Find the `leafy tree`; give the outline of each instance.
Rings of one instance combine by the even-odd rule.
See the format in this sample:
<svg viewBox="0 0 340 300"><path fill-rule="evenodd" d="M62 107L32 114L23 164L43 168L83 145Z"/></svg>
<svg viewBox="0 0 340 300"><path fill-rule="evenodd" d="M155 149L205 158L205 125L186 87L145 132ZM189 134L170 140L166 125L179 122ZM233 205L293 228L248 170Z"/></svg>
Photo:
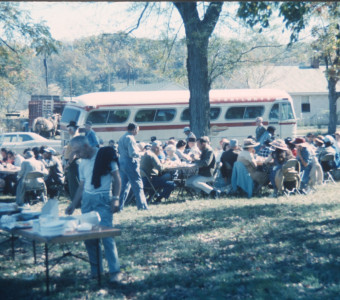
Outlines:
<svg viewBox="0 0 340 300"><path fill-rule="evenodd" d="M291 44L298 40L300 32L305 29L308 25L312 24L311 34L314 40L312 45L315 51L315 58L319 58L324 61L326 68L325 74L328 84L329 97L328 95L330 116L329 118L328 133L331 134L336 131L337 117L337 100L340 96L340 92L335 89L340 78L340 4L337 2L271 2L264 1L262 2L241 2L239 7L238 14L240 18L244 19L247 24L252 27L260 26L260 29L269 27L274 10L279 10L279 15L283 17L283 21L287 29L291 30Z"/></svg>

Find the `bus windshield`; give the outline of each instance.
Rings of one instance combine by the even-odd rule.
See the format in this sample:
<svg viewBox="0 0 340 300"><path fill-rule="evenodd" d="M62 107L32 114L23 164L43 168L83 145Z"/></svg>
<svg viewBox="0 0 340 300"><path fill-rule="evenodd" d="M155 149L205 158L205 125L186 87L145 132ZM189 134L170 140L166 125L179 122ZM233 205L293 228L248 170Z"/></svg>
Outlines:
<svg viewBox="0 0 340 300"><path fill-rule="evenodd" d="M77 123L79 118L80 112L79 110L72 108L68 107L68 108L66 107L63 112L61 120L62 123L69 123L71 121L75 121Z"/></svg>

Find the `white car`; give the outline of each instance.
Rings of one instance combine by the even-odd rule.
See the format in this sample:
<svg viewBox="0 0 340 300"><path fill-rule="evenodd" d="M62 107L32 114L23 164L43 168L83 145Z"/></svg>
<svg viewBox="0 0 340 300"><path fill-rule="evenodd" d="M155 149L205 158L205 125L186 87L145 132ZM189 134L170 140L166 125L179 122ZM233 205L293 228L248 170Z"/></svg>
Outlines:
<svg viewBox="0 0 340 300"><path fill-rule="evenodd" d="M31 132L10 132L6 133L0 134L0 148L6 148L10 150L14 151L20 154L22 154L25 149L28 148L38 147L45 146L51 147L56 150L56 152L60 154L62 149L60 140L47 139L35 133Z"/></svg>

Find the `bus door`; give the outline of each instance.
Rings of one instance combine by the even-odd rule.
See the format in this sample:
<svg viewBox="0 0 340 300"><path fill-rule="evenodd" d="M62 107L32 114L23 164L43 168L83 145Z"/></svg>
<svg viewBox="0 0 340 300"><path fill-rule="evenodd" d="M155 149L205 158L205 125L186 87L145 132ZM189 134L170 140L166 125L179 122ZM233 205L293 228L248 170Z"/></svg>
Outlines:
<svg viewBox="0 0 340 300"><path fill-rule="evenodd" d="M276 135L282 138L296 134L295 133L296 121L292 107L290 101L281 101L273 104L270 111L268 125L274 126L276 129Z"/></svg>

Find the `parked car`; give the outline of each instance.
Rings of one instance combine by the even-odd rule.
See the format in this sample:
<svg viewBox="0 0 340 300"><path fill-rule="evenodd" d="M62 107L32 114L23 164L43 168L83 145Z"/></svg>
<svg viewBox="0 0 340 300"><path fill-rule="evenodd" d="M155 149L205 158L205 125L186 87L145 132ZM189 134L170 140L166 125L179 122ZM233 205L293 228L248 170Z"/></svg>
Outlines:
<svg viewBox="0 0 340 300"><path fill-rule="evenodd" d="M61 145L61 141L57 140L47 139L35 133L31 132L11 132L7 133L0 134L0 148L6 148L14 151L20 154L27 148L40 147L45 145L51 147L56 150L57 153L61 153L62 148Z"/></svg>

